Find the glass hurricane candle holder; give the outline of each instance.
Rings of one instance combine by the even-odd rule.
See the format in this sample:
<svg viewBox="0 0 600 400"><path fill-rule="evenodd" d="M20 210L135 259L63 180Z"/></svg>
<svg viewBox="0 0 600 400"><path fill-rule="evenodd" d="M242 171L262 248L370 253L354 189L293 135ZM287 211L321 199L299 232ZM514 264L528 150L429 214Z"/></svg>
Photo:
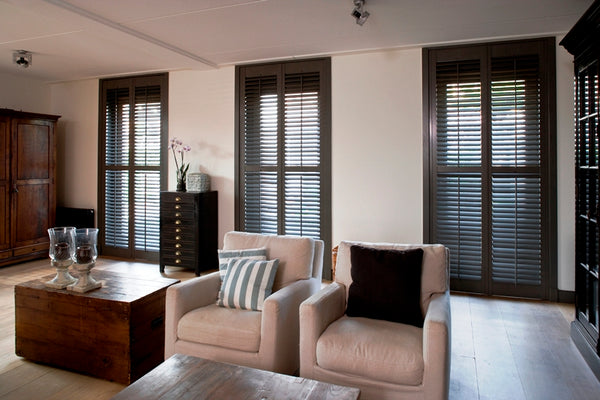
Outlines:
<svg viewBox="0 0 600 400"><path fill-rule="evenodd" d="M49 255L51 260L51 264L57 271L56 275L52 280L45 282L45 286L57 289L63 289L77 281L68 271L69 266L73 264L73 257L75 249L75 227L55 227L48 230L50 240Z"/></svg>
<svg viewBox="0 0 600 400"><path fill-rule="evenodd" d="M74 268L79 274L79 278L76 284L69 286L67 289L82 293L98 288L102 287L102 282L96 281L89 273L94 266L97 258L97 240L98 228L82 228L75 230L75 249L73 259L75 261Z"/></svg>

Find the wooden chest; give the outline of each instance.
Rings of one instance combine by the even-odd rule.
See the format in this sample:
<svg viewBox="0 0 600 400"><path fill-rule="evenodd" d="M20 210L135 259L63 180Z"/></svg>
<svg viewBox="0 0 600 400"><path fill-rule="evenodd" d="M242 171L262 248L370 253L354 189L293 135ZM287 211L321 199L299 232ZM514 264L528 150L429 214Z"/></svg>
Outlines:
<svg viewBox="0 0 600 400"><path fill-rule="evenodd" d="M164 272L165 265L184 267L194 269L197 276L202 271L218 268L218 256L217 252L218 244L218 197L216 191L202 193L198 192L161 192L160 215L160 272Z"/></svg>
<svg viewBox="0 0 600 400"><path fill-rule="evenodd" d="M103 281L103 288L86 293L75 293L71 291L46 288L43 284L53 276L15 285L16 354L31 360L71 370L122 383L129 384L142 376L164 360L164 321L166 288L179 280L158 277L144 278L138 276L132 277L107 271L95 270L91 273L98 280Z"/></svg>

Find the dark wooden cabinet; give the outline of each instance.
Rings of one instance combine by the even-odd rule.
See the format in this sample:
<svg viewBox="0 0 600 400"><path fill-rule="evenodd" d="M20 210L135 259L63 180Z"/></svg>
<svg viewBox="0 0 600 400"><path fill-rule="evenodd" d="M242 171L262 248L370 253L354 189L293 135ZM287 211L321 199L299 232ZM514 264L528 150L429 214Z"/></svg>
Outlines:
<svg viewBox="0 0 600 400"><path fill-rule="evenodd" d="M596 375L600 380L600 343L599 339L600 317L599 283L600 241L600 179L599 175L600 159L600 131L599 118L600 102L599 83L600 61L600 1L597 0L560 43L574 56L576 84L575 113L576 130L575 139L576 219L575 256L575 275L576 315L571 328L571 336L574 342Z"/></svg>
<svg viewBox="0 0 600 400"><path fill-rule="evenodd" d="M203 270L218 269L218 258L217 254L218 240L218 195L216 191L202 192L161 192L160 207L160 273L164 272L165 265L184 267L194 269L196 276Z"/></svg>
<svg viewBox="0 0 600 400"><path fill-rule="evenodd" d="M55 165L56 161L55 138L56 123L59 116L23 112L5 109L0 110L0 267L30 259L47 257L49 241L47 229L54 226L56 205L55 180Z"/></svg>

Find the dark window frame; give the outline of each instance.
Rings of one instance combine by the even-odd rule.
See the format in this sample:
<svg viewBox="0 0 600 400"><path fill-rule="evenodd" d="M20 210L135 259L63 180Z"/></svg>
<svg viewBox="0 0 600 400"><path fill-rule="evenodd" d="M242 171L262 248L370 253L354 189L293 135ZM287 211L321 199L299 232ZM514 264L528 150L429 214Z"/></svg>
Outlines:
<svg viewBox="0 0 600 400"><path fill-rule="evenodd" d="M558 299L557 274L556 233L557 221L556 166L556 88L555 65L555 37L457 46L441 47L423 49L422 57L423 71L423 186L424 210L423 214L424 242L429 244L434 238L434 222L436 194L436 122L436 61L463 61L483 53L481 69L483 82L491 82L491 53L495 52L494 56L515 55L515 50L519 53L528 52L527 48L535 47L540 53L540 74L545 93L541 98L542 125L541 130L547 134L541 136L541 144L544 154L541 160L541 167L543 176L542 199L542 219L544 228L541 233L544 241L542 252L542 264L543 284L541 298L551 300ZM490 249L482 248L483 264L488 263L489 269L482 268L483 278L483 287L462 287L460 290L481 292L485 294L492 294ZM482 109L482 130L491 129L491 120L490 111ZM490 100L490 86L482 85L482 103ZM483 235L487 235L484 241L489 241L491 227L484 222ZM482 158L486 154L490 154L490 143L482 143ZM491 195L491 191L484 187L481 195ZM484 221L492 220L489 213L484 212Z"/></svg>
<svg viewBox="0 0 600 400"><path fill-rule="evenodd" d="M254 76L277 74L277 93L280 99L284 94L283 86L286 74L319 72L320 86L320 99L319 103L320 119L320 165L318 169L320 173L320 237L324 242L323 279L331 279L331 257L329 252L332 247L331 230L331 62L330 58L316 58L318 59L299 60L236 66L235 73L235 102L236 106L235 119L235 230L245 231L244 220L243 200L244 186L244 166L240 157L244 157L243 141L244 123L244 81L247 74ZM281 139L283 132L283 101L279 106L278 134ZM278 213L278 234L285 234L282 230L284 213ZM284 143L279 140L278 149L278 157L279 161L283 160ZM285 167L280 162L275 170L280 178ZM278 209L284 210L283 198L278 197ZM278 190L282 191L281 185Z"/></svg>
<svg viewBox="0 0 600 400"><path fill-rule="evenodd" d="M160 161L157 167L146 167L142 169L159 171L159 192L167 189L168 155L167 151L168 139L168 73L162 73L127 77L101 79L99 83L98 170L98 222L99 232L98 243L99 253L106 256L128 259L135 259L159 262L159 251L148 251L136 250L134 229L135 225L134 196L130 197L129 206L129 231L128 248L121 248L105 245L105 220L106 216L105 209L106 203L105 199L106 183L105 176L108 169L106 165L106 118L107 90L126 87L129 91L129 104L135 104L135 87L155 86L160 85L161 116ZM129 165L128 169L130 174L137 169L133 160L134 154L133 149L135 145L134 137L135 131L134 127L135 119L131 117L135 111L135 107L131 107L129 122L129 142L130 146ZM134 194L134 179L129 179L129 193Z"/></svg>

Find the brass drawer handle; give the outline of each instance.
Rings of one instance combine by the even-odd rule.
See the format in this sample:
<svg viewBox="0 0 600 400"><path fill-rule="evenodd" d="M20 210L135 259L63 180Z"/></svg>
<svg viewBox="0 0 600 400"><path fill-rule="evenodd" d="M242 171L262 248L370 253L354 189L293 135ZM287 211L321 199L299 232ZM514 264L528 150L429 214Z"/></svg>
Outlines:
<svg viewBox="0 0 600 400"><path fill-rule="evenodd" d="M181 256L182 254L182 252L180 251L176 251L175 254L177 256Z"/></svg>
<svg viewBox="0 0 600 400"><path fill-rule="evenodd" d="M180 264L181 262L181 260L180 259L176 259L175 262L176 264Z"/></svg>
<svg viewBox="0 0 600 400"><path fill-rule="evenodd" d="M181 217L182 215L182 213L178 212L176 212L175 215L177 217Z"/></svg>
<svg viewBox="0 0 600 400"><path fill-rule="evenodd" d="M177 248L181 248L181 244L180 243L176 243L175 246Z"/></svg>
<svg viewBox="0 0 600 400"><path fill-rule="evenodd" d="M176 228L175 231L176 233L180 233L181 232L181 228Z"/></svg>
<svg viewBox="0 0 600 400"><path fill-rule="evenodd" d="M181 209L181 205L177 204L175 206L176 211L177 210Z"/></svg>
<svg viewBox="0 0 600 400"><path fill-rule="evenodd" d="M176 235L175 238L177 240L181 240L181 236L180 235Z"/></svg>
<svg viewBox="0 0 600 400"><path fill-rule="evenodd" d="M181 221L180 220L176 220L175 223L176 225L180 225L181 223Z"/></svg>
<svg viewBox="0 0 600 400"><path fill-rule="evenodd" d="M175 196L175 201L177 202L181 201L181 197L177 196L176 198Z"/></svg>

